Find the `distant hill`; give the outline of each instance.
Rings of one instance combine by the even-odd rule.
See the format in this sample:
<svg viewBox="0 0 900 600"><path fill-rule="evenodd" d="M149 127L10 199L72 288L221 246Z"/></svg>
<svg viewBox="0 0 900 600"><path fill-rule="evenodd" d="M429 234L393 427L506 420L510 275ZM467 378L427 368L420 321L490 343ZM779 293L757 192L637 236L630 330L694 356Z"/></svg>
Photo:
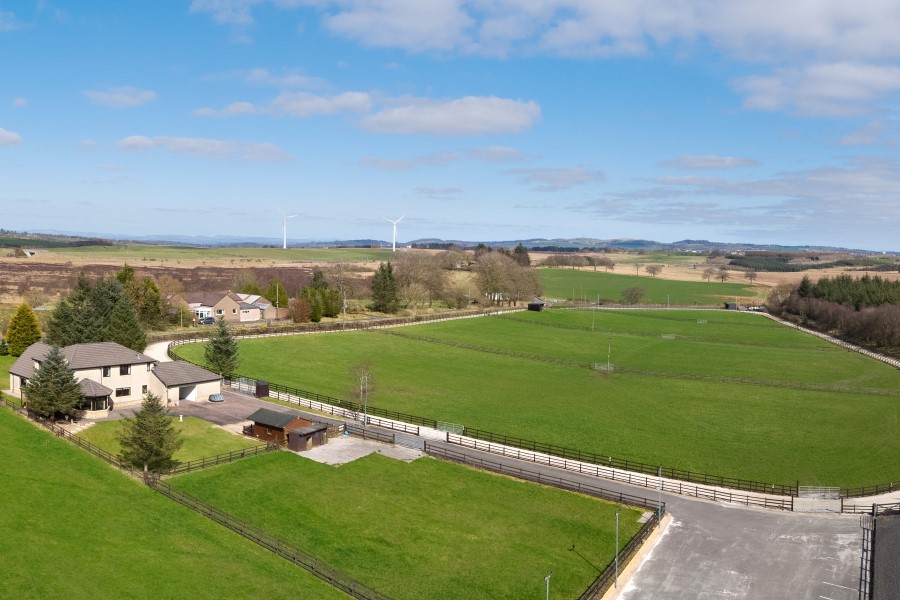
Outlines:
<svg viewBox="0 0 900 600"><path fill-rule="evenodd" d="M771 244L732 243L687 239L671 242L661 242L643 239L619 238L606 239L592 238L539 238L504 240L446 240L438 238L422 238L411 241L398 242L398 246L439 247L454 245L463 248L472 248L482 243L488 246L513 248L520 243L530 249L553 251L586 251L608 249L639 251L663 250L668 251L699 252L719 251L729 253L753 251L873 254L884 254L879 252L828 246L787 246ZM213 247L281 247L281 238L235 236L210 236L158 235L132 237L93 233L49 231L41 233L25 233L0 230L0 247L42 248L93 245L110 245L126 243L138 243L160 245ZM289 247L390 247L390 242L384 240L366 239L334 240L304 240L288 239Z"/></svg>

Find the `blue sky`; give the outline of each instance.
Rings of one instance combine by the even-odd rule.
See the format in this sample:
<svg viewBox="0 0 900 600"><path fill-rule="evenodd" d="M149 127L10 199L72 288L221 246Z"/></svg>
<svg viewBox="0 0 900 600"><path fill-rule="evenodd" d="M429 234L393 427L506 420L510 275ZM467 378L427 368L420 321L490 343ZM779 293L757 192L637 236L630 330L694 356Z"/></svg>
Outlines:
<svg viewBox="0 0 900 600"><path fill-rule="evenodd" d="M280 210L300 215L287 226L291 239L391 238L389 219L405 215L398 239L432 238L475 240L581 237L829 245L899 251L900 169L896 107L900 89L900 3L883 0L780 2L765 0L226 0L55 3L0 0L0 228L34 231L63 230L141 236L155 234L281 236Z"/></svg>

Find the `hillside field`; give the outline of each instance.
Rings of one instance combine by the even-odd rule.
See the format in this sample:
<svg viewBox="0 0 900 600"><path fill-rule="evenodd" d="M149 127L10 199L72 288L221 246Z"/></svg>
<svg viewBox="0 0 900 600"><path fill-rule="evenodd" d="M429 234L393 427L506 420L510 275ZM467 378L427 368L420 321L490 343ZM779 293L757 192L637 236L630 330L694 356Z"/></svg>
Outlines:
<svg viewBox="0 0 900 600"><path fill-rule="evenodd" d="M367 585L400 600L455 599L518 599L541 597L545 576L553 569L553 598L577 598L614 558L616 504L424 457L409 463L375 454L335 467L281 451L170 479L174 485L258 526L316 551L318 556ZM641 510L620 507L620 548L638 531Z"/></svg>
<svg viewBox="0 0 900 600"><path fill-rule="evenodd" d="M660 277L649 277L641 271L641 275L628 274L628 267L620 267L619 272L607 273L600 269L596 271L555 268L542 268L538 271L544 286L544 297L565 300L574 300L596 303L599 295L601 302L612 303L621 302L622 291L631 287L642 287L647 293L641 300L643 304L695 306L720 306L725 302L755 303L759 294L749 284L699 281L700 275L698 271L697 281L680 281L665 278L665 270Z"/></svg>
<svg viewBox="0 0 900 600"><path fill-rule="evenodd" d="M504 434L646 463L769 482L851 487L897 480L893 458L900 453L900 402L896 369L754 314L719 311L550 311L413 326L384 331L278 337L241 341L241 374L346 399L357 398L353 368L366 362L373 373L371 405ZM191 360L202 361L203 345L178 346L178 353ZM752 380L746 384L715 380L725 377ZM608 359L614 367L610 375L589 366L604 368ZM502 355L504 351L525 352L530 358ZM559 359L576 364L552 364L546 360ZM791 385L821 388L795 390Z"/></svg>
<svg viewBox="0 0 900 600"><path fill-rule="evenodd" d="M0 408L0 482L0 530L9 533L0 537L0 560L4 566L0 583L0 597L21 599L188 598L347 598L343 594L303 570L116 471L98 459L40 429L5 408Z"/></svg>

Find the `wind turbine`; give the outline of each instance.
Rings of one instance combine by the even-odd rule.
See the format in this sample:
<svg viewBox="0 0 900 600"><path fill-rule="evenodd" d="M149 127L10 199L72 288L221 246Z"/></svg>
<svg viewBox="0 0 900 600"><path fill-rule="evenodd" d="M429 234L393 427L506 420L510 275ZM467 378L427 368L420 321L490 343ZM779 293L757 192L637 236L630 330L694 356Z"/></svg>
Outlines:
<svg viewBox="0 0 900 600"><path fill-rule="evenodd" d="M278 209L281 214L283 218L283 249L287 249L286 240L286 224L288 219L293 218L300 215L296 214L289 214L284 213L280 208Z"/></svg>
<svg viewBox="0 0 900 600"><path fill-rule="evenodd" d="M405 215L398 218L400 219L394 220L383 218L383 219L393 224L393 235L392 248L392 252L396 252L397 228L397 224L402 221L405 217Z"/></svg>

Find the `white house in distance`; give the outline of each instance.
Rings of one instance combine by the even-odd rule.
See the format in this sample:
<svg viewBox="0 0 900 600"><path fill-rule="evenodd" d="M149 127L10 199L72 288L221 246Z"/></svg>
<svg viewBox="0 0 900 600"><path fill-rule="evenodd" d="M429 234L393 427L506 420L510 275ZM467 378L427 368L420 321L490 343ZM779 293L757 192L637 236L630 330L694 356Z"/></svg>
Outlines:
<svg viewBox="0 0 900 600"><path fill-rule="evenodd" d="M96 418L104 415L113 405L122 406L137 405L148 391L166 400L167 404L177 404L182 400L194 401L204 399L221 390L221 377L216 374L186 362L159 363L155 359L113 342L75 344L62 349L65 358L80 384L85 400L79 409L84 417ZM42 342L37 342L27 348L10 369L10 392L20 396L52 347Z"/></svg>

